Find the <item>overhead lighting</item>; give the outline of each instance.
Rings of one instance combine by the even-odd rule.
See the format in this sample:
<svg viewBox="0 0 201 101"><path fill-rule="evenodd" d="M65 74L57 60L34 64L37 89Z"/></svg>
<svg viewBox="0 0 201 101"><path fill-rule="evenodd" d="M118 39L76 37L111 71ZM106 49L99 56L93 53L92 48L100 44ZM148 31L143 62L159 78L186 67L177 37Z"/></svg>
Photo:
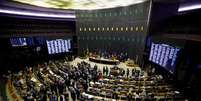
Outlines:
<svg viewBox="0 0 201 101"><path fill-rule="evenodd" d="M39 12L34 12L26 11L14 10L4 9L0 9L0 13L12 14L19 15L30 16L43 17L58 18L75 18L77 17L73 14L59 14L51 13L47 13L43 12L45 13Z"/></svg>
<svg viewBox="0 0 201 101"><path fill-rule="evenodd" d="M181 7L179 7L178 12L188 11L191 10L200 9L201 8L201 4L194 4L196 5L192 5Z"/></svg>
<svg viewBox="0 0 201 101"><path fill-rule="evenodd" d="M36 6L44 7L48 8L63 9L73 9L90 10L103 9L119 7L120 6L127 6L140 3L142 2L149 1L147 0L56 0L58 1L54 0L11 0L14 1L19 2L24 4L28 4Z"/></svg>

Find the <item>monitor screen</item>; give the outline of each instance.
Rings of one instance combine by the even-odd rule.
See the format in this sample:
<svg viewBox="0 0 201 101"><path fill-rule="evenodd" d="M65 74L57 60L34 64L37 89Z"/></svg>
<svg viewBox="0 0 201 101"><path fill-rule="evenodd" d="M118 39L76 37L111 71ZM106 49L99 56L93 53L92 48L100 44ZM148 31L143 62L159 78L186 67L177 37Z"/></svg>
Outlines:
<svg viewBox="0 0 201 101"><path fill-rule="evenodd" d="M150 54L149 57L149 61L151 61L163 67L172 73L174 72L175 68L176 61L178 54L178 53L180 50L180 48L171 46L166 44L158 44L152 43L151 48Z"/></svg>
<svg viewBox="0 0 201 101"><path fill-rule="evenodd" d="M27 37L26 39L28 47L29 46L34 46L34 41L33 37Z"/></svg>
<svg viewBox="0 0 201 101"><path fill-rule="evenodd" d="M48 54L55 54L59 53L70 52L71 48L71 40L69 39L65 40L67 39L58 39L54 40L46 40L48 52Z"/></svg>
<svg viewBox="0 0 201 101"><path fill-rule="evenodd" d="M37 36L39 37L35 37L35 45L38 46L42 46L46 44L46 38L45 37L41 37Z"/></svg>
<svg viewBox="0 0 201 101"><path fill-rule="evenodd" d="M10 38L11 45L14 47L19 46L27 46L27 39L25 38Z"/></svg>

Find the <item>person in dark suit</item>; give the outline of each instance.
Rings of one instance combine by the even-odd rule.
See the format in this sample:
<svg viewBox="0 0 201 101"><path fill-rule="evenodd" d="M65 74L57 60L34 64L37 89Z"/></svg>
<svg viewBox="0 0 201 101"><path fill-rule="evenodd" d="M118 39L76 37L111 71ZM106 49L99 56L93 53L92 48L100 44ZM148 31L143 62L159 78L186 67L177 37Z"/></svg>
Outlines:
<svg viewBox="0 0 201 101"><path fill-rule="evenodd" d="M105 68L106 76L110 75L109 74L109 68L106 66Z"/></svg>
<svg viewBox="0 0 201 101"><path fill-rule="evenodd" d="M132 101L133 99L132 95L130 94L132 93L127 93L127 101Z"/></svg>
<svg viewBox="0 0 201 101"><path fill-rule="evenodd" d="M128 67L127 70L127 78L129 76L129 72L130 72Z"/></svg>
<svg viewBox="0 0 201 101"><path fill-rule="evenodd" d="M132 76L135 76L136 74L136 69L134 67L132 70Z"/></svg>
<svg viewBox="0 0 201 101"><path fill-rule="evenodd" d="M73 101L77 100L76 99L76 93L74 88L73 87L69 87L70 89L71 97Z"/></svg>
<svg viewBox="0 0 201 101"><path fill-rule="evenodd" d="M116 90L114 88L112 94L113 92L112 97L112 98L117 100L118 99L118 95Z"/></svg>
<svg viewBox="0 0 201 101"><path fill-rule="evenodd" d="M106 75L106 68L107 67L103 66L103 75Z"/></svg>
<svg viewBox="0 0 201 101"><path fill-rule="evenodd" d="M65 96L62 94L60 96L60 101L67 101L69 100L66 100Z"/></svg>

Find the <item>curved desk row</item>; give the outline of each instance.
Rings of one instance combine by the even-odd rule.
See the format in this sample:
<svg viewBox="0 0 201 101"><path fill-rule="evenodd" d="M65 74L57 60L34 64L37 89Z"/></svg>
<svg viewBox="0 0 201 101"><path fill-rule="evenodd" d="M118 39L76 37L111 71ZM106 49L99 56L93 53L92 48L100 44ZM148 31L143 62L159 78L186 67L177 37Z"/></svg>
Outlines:
<svg viewBox="0 0 201 101"><path fill-rule="evenodd" d="M101 58L89 57L89 61L90 61L103 64L116 65L118 65L120 63L119 60L117 60L105 59Z"/></svg>

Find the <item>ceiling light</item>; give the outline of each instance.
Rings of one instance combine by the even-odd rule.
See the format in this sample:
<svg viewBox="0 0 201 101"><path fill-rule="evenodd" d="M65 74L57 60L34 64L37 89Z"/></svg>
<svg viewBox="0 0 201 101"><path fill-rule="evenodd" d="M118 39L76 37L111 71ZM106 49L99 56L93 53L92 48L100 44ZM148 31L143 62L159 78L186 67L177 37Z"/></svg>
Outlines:
<svg viewBox="0 0 201 101"><path fill-rule="evenodd" d="M201 8L201 4L194 4L196 5L192 5L181 7L179 7L178 12L188 11L191 10L200 9Z"/></svg>
<svg viewBox="0 0 201 101"><path fill-rule="evenodd" d="M13 14L18 15L33 16L40 17L44 17L59 18L75 18L77 17L73 14L59 14L51 13L47 13L43 12L45 13L39 12L32 12L28 11L30 12L26 11L14 10L4 9L0 9L0 13Z"/></svg>
<svg viewBox="0 0 201 101"><path fill-rule="evenodd" d="M124 6L122 7L127 6L140 3L147 1L149 0L60 0L55 3L55 1L53 0L11 0L14 1L22 3L37 6L49 8L64 9L76 9L89 10L102 9L113 8L122 6ZM65 4L68 3L70 4ZM63 6L60 6L61 5Z"/></svg>

